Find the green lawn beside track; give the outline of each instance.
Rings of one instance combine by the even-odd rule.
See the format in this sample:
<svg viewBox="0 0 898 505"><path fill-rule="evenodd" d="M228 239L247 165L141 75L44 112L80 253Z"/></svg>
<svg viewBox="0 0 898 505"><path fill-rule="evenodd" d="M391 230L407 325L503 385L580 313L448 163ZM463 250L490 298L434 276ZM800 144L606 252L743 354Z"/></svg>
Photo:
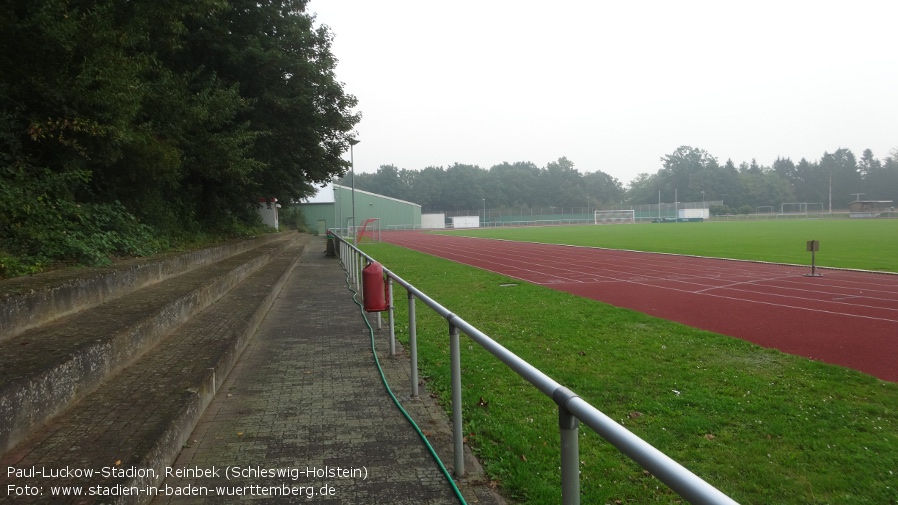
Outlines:
<svg viewBox="0 0 898 505"><path fill-rule="evenodd" d="M445 233L513 240L683 254L785 263L810 265L810 253L806 252L806 241L819 239L820 249L816 256L816 265L879 271L898 272L898 219L868 219L820 220L802 219L736 222L710 221L695 223L651 223L632 225L598 225L470 229L451 231Z"/></svg>
<svg viewBox="0 0 898 505"><path fill-rule="evenodd" d="M898 386L855 371L765 349L740 340L687 327L386 244L366 244L365 251L448 308L736 500L744 504L896 504L898 500ZM462 335L465 435L491 476L519 503L560 503L559 444L555 404ZM580 432L582 503L681 503L685 502L582 424ZM450 378L446 322L418 303L419 367L429 386L449 408ZM407 346L407 304L396 304L397 338ZM681 225L660 224L595 228L659 228ZM571 233L573 228L543 229ZM705 223L681 226L717 226Z"/></svg>

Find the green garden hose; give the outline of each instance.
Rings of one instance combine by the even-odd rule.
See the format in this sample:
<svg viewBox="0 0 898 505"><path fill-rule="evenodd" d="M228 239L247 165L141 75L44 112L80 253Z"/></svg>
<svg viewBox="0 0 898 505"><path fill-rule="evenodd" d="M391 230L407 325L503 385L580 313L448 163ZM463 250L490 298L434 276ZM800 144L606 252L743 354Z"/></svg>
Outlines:
<svg viewBox="0 0 898 505"><path fill-rule="evenodd" d="M347 275L347 287L353 294L353 300L359 308L363 319L369 330L372 352L377 369L386 390L394 403L408 422L409 422L423 442L429 452L452 488L459 501L463 505L468 505L449 472L446 468L422 431L401 404L390 388L379 361L375 345L374 331L365 314L363 305L357 299L358 292L353 289Z"/></svg>

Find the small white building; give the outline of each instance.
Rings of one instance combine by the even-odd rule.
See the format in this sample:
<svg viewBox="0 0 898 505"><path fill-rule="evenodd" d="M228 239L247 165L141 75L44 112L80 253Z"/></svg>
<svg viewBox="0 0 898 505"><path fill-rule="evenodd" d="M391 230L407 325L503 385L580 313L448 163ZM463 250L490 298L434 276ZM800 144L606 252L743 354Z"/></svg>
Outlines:
<svg viewBox="0 0 898 505"><path fill-rule="evenodd" d="M710 219L710 213L709 209L705 208L700 208L696 209L678 209L678 219Z"/></svg>
<svg viewBox="0 0 898 505"><path fill-rule="evenodd" d="M279 230L278 210L280 206L275 198L263 198L259 198L259 203L257 210L262 218L264 224L277 230Z"/></svg>
<svg viewBox="0 0 898 505"><path fill-rule="evenodd" d="M480 228L480 216L457 216L451 218L451 227L456 229L465 228Z"/></svg>
<svg viewBox="0 0 898 505"><path fill-rule="evenodd" d="M442 229L446 227L445 213L434 213L430 214L421 214L421 229Z"/></svg>

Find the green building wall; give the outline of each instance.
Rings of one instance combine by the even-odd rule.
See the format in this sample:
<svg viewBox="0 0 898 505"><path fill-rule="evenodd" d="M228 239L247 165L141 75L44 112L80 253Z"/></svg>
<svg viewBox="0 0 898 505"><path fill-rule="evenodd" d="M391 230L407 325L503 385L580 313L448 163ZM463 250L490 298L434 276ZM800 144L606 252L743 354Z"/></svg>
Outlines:
<svg viewBox="0 0 898 505"><path fill-rule="evenodd" d="M421 229L421 206L417 204L355 189L355 210L357 214L356 224L361 225L365 219L374 218L380 218L380 227L382 231L393 229ZM326 229L336 228L345 229L352 215L352 208L353 192L351 188L338 185L334 185L334 203L304 203L300 204L303 217L309 230L321 233Z"/></svg>

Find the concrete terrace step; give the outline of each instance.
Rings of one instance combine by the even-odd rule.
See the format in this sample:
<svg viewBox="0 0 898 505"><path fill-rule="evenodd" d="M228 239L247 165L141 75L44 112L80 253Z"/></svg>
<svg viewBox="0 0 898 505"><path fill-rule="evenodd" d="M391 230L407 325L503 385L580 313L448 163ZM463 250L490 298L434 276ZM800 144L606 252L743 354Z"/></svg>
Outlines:
<svg viewBox="0 0 898 505"><path fill-rule="evenodd" d="M33 469L91 469L98 473L91 477L73 473L67 476L50 476L32 475L25 479L30 485L42 488L42 496L15 497L15 503L142 503L149 500L149 496L102 497L67 499L50 496L50 486L77 486L85 490L92 486L142 486L158 484L164 475L164 468L172 463L201 415L246 345L291 272L309 238L305 236L291 241L276 256L217 301L172 332L141 358L103 384L0 458L4 471L0 476L1 487L24 482L5 471L11 467L27 472ZM110 469L110 475L101 475L104 467ZM138 475L125 476L130 470Z"/></svg>
<svg viewBox="0 0 898 505"><path fill-rule="evenodd" d="M251 239L235 240L219 245L185 253L174 253L147 258L139 258L122 262L106 267L63 270L0 281L0 342L34 327L118 297L140 288L181 274L191 270L249 250L282 238L279 234L267 234Z"/></svg>
<svg viewBox="0 0 898 505"><path fill-rule="evenodd" d="M162 283L146 279L159 279L158 275L142 275L144 288L131 289L132 284L122 283L115 289L108 289L110 274L89 276L93 281L78 282L71 279L66 284L80 286L81 291L91 291L85 286L92 285L97 293L84 295L89 301L72 300L67 304L74 307L91 307L61 318L41 317L49 322L0 341L0 454L10 449L31 432L139 357L194 314L204 309L299 238L298 233L274 235L274 239L251 241L243 246L236 244L226 249L244 251L222 259L224 252L175 256L168 262L154 262L153 271L165 272ZM49 298L40 294L56 291L51 286L25 292L26 297ZM104 298L104 303L92 303L97 298ZM137 277L130 274L121 277Z"/></svg>

